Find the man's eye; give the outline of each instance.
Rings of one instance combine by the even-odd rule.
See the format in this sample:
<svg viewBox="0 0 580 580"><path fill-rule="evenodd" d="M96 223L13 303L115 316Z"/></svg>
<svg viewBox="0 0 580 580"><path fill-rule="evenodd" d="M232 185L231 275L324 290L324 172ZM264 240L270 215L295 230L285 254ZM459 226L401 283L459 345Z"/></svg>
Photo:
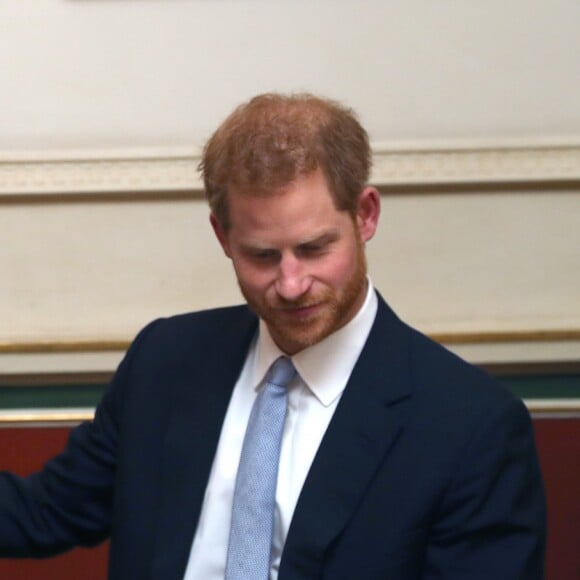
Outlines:
<svg viewBox="0 0 580 580"><path fill-rule="evenodd" d="M304 255L316 255L320 254L324 252L326 248L326 245L318 244L310 244L302 247L301 249Z"/></svg>
<svg viewBox="0 0 580 580"><path fill-rule="evenodd" d="M266 261L271 260L275 258L276 254L274 251L265 250L263 251L257 251L252 254L253 258L259 261Z"/></svg>

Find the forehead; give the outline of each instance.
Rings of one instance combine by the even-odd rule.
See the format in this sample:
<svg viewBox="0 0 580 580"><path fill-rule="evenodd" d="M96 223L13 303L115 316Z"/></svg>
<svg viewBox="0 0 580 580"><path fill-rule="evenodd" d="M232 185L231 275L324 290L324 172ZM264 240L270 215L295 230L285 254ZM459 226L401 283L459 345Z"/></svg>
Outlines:
<svg viewBox="0 0 580 580"><path fill-rule="evenodd" d="M347 212L337 210L333 197L321 171L315 171L308 175L300 177L288 185L270 193L250 193L231 190L229 194L230 226L230 233L235 236L252 237L265 236L272 239L289 235L296 237L314 237L338 226L351 217Z"/></svg>

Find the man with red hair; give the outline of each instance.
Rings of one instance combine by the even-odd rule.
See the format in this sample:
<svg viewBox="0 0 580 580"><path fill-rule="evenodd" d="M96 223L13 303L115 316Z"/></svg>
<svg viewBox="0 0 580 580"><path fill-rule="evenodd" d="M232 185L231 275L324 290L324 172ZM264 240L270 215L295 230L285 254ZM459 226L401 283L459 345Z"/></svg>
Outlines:
<svg viewBox="0 0 580 580"><path fill-rule="evenodd" d="M380 213L380 193L368 184L371 156L367 135L352 111L335 102L310 95L265 94L240 106L225 120L206 145L200 166L211 211L210 222L226 256L231 260L246 305L177 316L149 324L133 343L96 411L95 420L73 430L67 449L40 473L24 480L5 474L0 477L0 554L8 556L46 556L76 545L91 545L111 536L110 579L229 580L527 579L542 579L545 536L544 497L529 414L521 402L486 375L400 321L373 286L367 274L364 245L375 235Z"/></svg>

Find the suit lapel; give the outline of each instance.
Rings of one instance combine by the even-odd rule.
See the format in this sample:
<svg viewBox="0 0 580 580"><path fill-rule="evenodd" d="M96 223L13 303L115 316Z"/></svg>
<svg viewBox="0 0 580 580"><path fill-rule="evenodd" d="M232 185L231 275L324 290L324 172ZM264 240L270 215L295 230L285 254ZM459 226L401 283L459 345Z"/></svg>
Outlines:
<svg viewBox="0 0 580 580"><path fill-rule="evenodd" d="M257 324L255 317L247 315L233 320L227 327L221 329L219 338L204 345L202 352L192 352L190 361L185 363L186 371L178 374L172 387L173 394L172 411L164 442L164 460L161 479L161 495L153 565L153 578L160 580L181 580L184 574L208 479L230 397L245 360L250 342L256 330Z"/></svg>
<svg viewBox="0 0 580 580"><path fill-rule="evenodd" d="M343 529L376 471L395 442L405 423L411 394L407 368L408 358L405 328L379 296L379 308L374 325L320 446L303 487L288 534L281 563L279 580L319 578L325 551L329 544Z"/></svg>

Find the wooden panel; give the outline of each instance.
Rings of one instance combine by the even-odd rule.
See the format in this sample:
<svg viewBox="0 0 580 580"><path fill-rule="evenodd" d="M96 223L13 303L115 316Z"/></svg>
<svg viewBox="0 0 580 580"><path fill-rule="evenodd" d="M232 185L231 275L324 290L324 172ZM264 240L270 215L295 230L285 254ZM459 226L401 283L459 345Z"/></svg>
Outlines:
<svg viewBox="0 0 580 580"><path fill-rule="evenodd" d="M25 578L33 580L104 580L107 576L108 554L108 542L96 548L92 549L77 548L67 553L50 559L34 560L0 560L0 578L7 579ZM1 467L24 476L40 469L44 462L63 448L70 429L64 428L0 428Z"/></svg>
<svg viewBox="0 0 580 580"><path fill-rule="evenodd" d="M546 580L578 580L580 576L580 504L578 491L580 484L580 418L536 418L534 422L538 447L547 493L549 526ZM26 578L48 580L102 580L106 577L108 548L106 544L93 550L76 549L64 555L48 560L0 560L0 578ZM69 430L65 428L2 428L0 433L2 467L23 475L40 468L43 462L63 447Z"/></svg>
<svg viewBox="0 0 580 580"><path fill-rule="evenodd" d="M546 575L546 580L578 580L580 576L580 417L565 419L534 419L536 438L546 488L548 509L548 541Z"/></svg>

